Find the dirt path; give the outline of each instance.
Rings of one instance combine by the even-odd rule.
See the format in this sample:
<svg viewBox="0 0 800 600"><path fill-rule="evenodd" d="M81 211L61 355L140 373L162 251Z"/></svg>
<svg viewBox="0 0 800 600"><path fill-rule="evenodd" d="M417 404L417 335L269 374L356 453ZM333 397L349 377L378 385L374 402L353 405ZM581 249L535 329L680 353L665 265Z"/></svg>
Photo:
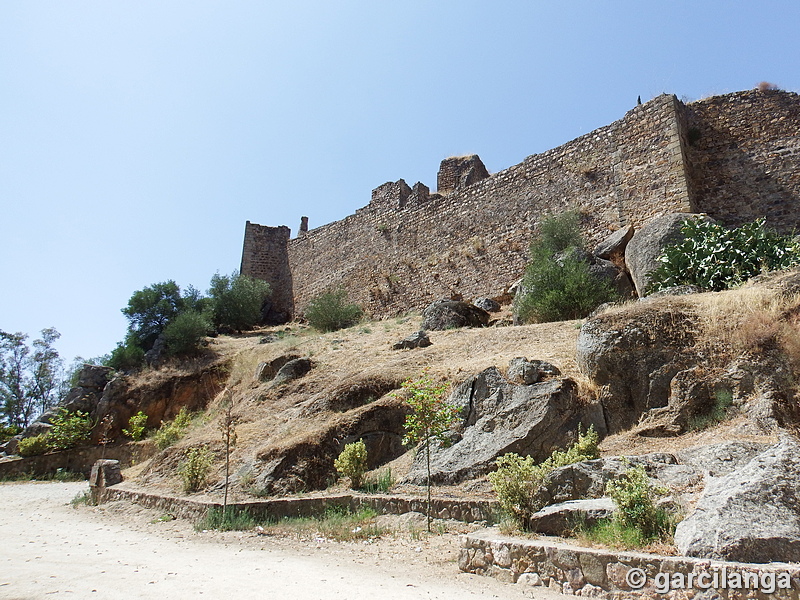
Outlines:
<svg viewBox="0 0 800 600"><path fill-rule="evenodd" d="M565 598L546 590L527 591L483 577L460 573L457 567L457 536L448 535L419 539L395 537L372 544L268 539L253 532L197 532L185 521L158 522L159 513L125 503L114 503L97 507L71 507L69 501L87 489L86 483L0 483L0 599L76 598L81 599L189 598L240 599L345 599L362 598L463 600L467 598Z"/></svg>

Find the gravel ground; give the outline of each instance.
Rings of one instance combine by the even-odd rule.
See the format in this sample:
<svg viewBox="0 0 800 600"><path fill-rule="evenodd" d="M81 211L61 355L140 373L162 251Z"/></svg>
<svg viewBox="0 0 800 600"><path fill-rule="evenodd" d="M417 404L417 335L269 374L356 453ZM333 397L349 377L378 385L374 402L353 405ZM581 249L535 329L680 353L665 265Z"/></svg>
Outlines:
<svg viewBox="0 0 800 600"><path fill-rule="evenodd" d="M187 598L344 599L370 597L397 599L536 598L553 600L564 597L544 589L526 590L483 577L458 572L458 537L456 533L429 536L402 532L373 541L340 543L314 538L264 536L256 532L197 532L184 520L161 521L162 514L123 501L94 507L69 503L88 489L86 483L25 483L0 483L0 533L0 599L78 598L83 599Z"/></svg>

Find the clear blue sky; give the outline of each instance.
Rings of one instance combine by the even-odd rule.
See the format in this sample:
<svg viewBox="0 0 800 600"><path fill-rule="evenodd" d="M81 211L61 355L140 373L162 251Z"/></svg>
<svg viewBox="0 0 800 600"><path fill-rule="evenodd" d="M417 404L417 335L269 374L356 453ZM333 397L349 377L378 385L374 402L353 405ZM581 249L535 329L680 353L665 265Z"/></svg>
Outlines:
<svg viewBox="0 0 800 600"><path fill-rule="evenodd" d="M294 235L303 214L313 227L345 217L369 201L371 189L389 180L421 181L434 189L439 160L452 154L479 153L490 171L498 171L622 117L637 102L667 91L690 100L753 87L765 79L791 91L800 91L800 4L797 0L628 2L612 1L336 1L51 1L0 2L0 272L0 329L35 334L52 325L64 335L57 346L66 360L105 354L125 335L126 322L120 311L133 291L168 278L206 290L211 274L238 269L245 221L290 226Z"/></svg>

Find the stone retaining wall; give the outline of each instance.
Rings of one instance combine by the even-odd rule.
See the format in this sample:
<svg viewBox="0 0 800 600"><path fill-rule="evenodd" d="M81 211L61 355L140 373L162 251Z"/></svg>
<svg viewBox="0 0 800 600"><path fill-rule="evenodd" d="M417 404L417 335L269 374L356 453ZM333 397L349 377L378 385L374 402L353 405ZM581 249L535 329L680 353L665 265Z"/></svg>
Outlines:
<svg viewBox="0 0 800 600"><path fill-rule="evenodd" d="M124 444L117 446L107 445L105 449L101 446L91 446L75 448L69 450L30 457L19 457L0 461L0 479L8 479L25 475L39 476L52 475L59 469L66 471L83 474L88 477L93 464L101 458L119 460L123 469L149 458L157 451L155 445L150 439L142 442Z"/></svg>
<svg viewBox="0 0 800 600"><path fill-rule="evenodd" d="M800 596L800 566L784 564L750 564L713 561L684 557L661 556L634 552L615 552L610 550L579 547L560 542L551 538L527 539L503 536L495 529L488 529L461 536L459 566L462 571L494 577L502 581L532 588L543 586L565 594L620 600L631 598L704 599L720 598L727 599L760 598L797 600ZM633 590L627 581L629 576L641 575L646 582L640 590ZM770 594L755 588L769 589L770 580L776 589ZM716 572L719 586L711 590ZM780 589L781 584L788 584L790 589Z"/></svg>
<svg viewBox="0 0 800 600"><path fill-rule="evenodd" d="M323 514L328 507L343 507L354 511L363 508L370 508L381 514L403 514L409 512L425 512L425 500L420 498L375 495L338 494L329 496L273 499L231 503L227 505L237 510L246 511L254 517L280 519L287 517L305 517ZM102 502L127 500L149 508L156 508L183 518L196 519L203 517L209 509L222 507L220 503L195 499L167 496L141 490L125 483L98 491L98 499ZM491 522L498 509L497 502L488 500L467 501L442 498L432 498L432 513L434 517L472 522Z"/></svg>

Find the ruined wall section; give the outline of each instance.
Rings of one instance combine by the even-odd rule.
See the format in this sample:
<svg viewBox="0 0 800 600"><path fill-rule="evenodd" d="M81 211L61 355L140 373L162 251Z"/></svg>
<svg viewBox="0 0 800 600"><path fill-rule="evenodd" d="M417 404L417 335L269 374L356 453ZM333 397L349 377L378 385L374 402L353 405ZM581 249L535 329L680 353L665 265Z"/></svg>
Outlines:
<svg viewBox="0 0 800 600"><path fill-rule="evenodd" d="M240 273L267 281L272 289L272 313L283 313L288 320L294 315L292 274L290 269L288 244L290 236L290 229L286 226L272 227L264 226L247 221L246 224Z"/></svg>
<svg viewBox="0 0 800 600"><path fill-rule="evenodd" d="M686 150L693 198L699 212L704 212L728 226L737 226L766 215L768 225L787 233L800 225L800 96L794 93L772 90L752 90L714 97L688 104L685 109L688 125Z"/></svg>
<svg viewBox="0 0 800 600"><path fill-rule="evenodd" d="M528 157L523 162L449 194L409 194L404 182L380 187L369 205L340 221L319 227L289 242L289 261L294 283L294 298L298 313L316 293L343 284L353 299L375 316L387 316L421 308L436 298L459 296L466 298L501 295L523 272L531 237L545 215L574 207L582 211L584 228L592 241L598 241L625 223L637 225L656 214L691 211L681 152L678 102L673 95L663 95L628 112L623 119L549 151Z"/></svg>

